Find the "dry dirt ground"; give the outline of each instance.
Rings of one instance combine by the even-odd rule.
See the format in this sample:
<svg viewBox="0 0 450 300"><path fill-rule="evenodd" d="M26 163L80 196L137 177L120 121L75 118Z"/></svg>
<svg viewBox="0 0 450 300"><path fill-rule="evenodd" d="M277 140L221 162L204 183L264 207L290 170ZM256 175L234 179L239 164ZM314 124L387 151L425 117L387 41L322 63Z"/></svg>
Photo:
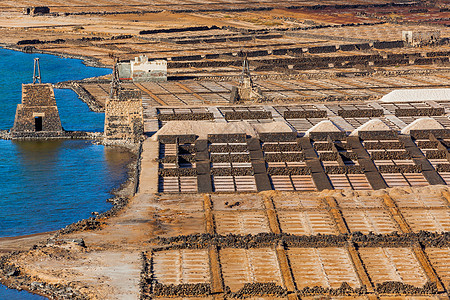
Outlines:
<svg viewBox="0 0 450 300"><path fill-rule="evenodd" d="M16 47L18 41L31 40L39 40L44 43L36 44L23 43L18 47L33 46L36 50L68 55L89 57L104 65L112 65L111 54L124 60L133 58L138 54L146 54L151 58L168 58L182 56L233 53L240 51L267 50L341 44L348 40L384 41L401 39L401 31L439 28L442 37L449 37L448 22L445 0L430 7L420 3L410 7L385 6L375 7L370 6L390 4L390 1L355 1L346 1L346 4L363 5L358 8L346 7L336 7L339 3L332 1L299 1L294 8L292 2L266 1L262 3L233 1L225 2L196 2L186 1L150 3L138 1L129 5L102 5L90 2L82 3L71 1L64 3L57 1L41 1L38 5L48 5L53 16L31 16L22 14L21 9L35 4L31 1L20 1L12 5L10 1L0 3L0 44ZM185 28L193 26L218 26L212 30L180 32L176 33L141 34L140 31L162 29ZM246 34L267 35L261 38L257 37L250 40L233 40L228 37L241 37ZM187 75L196 70L192 69L182 71L179 75ZM187 38L197 40L196 44L179 40ZM401 22L393 16L394 12L403 20L412 22ZM319 9L311 9L315 4L324 6ZM271 58L285 58L285 53ZM418 15L414 10L428 11ZM225 74L234 68L224 69ZM212 42L211 37L221 39ZM348 27L339 27L342 25L353 25ZM288 28L293 32L285 32Z"/></svg>
<svg viewBox="0 0 450 300"><path fill-rule="evenodd" d="M406 232L417 229L404 223L406 219L398 219L398 207L403 211L417 210L424 200L434 198L421 209L430 210L448 211L449 201L448 187L442 186L420 188L397 188L375 191L326 191L310 193L295 193L265 192L258 194L244 194L234 197L236 203L228 195L211 195L209 200L201 195L162 195L157 193L157 167L158 143L147 139L144 143L142 155L142 170L139 183L139 191L130 201L129 205L117 215L105 221L100 230L77 232L61 235L47 241L48 235L24 238L0 240L0 250L22 250L31 244L43 240L37 247L11 256L7 264L13 264L20 271L19 276L14 275L3 278L13 286L25 288L33 288L56 298L55 293L48 293L64 286L69 287L76 295L91 299L139 299L141 275L143 268L142 253L157 246L152 238L207 233L227 234L231 233L243 235L267 232L287 232L309 234L335 234L355 231L385 233L395 230ZM373 290L367 276L358 265L362 257L371 279L376 284L391 280L400 280L418 287L437 278L427 267L430 262L416 257L410 248L364 248L359 256L354 256L349 248L290 248L285 252L271 248L237 249L223 247L219 252L223 279L208 272L215 259L209 258L206 250L177 250L161 251L154 254L153 275L158 282L164 284L194 284L220 280L234 292L242 288L243 283L273 282L291 289L286 276L299 287L321 285L337 289L344 280L354 289L364 284ZM437 248L426 248L433 251L439 277L447 288L450 281L445 265L439 265L439 260L448 258ZM283 266L280 254L292 260L290 267ZM444 219L431 228L448 227ZM379 275L376 271L378 264L385 264L385 269ZM84 239L86 248L70 241ZM348 225L335 212L337 207L344 215ZM35 287L44 282L48 285L44 289ZM383 214L394 214L389 221ZM297 213L292 210L301 210L299 222ZM213 214L207 201L212 201ZM362 216L354 215L362 208ZM26 281L17 280L26 276ZM292 268L292 274L285 268Z"/></svg>
<svg viewBox="0 0 450 300"><path fill-rule="evenodd" d="M130 200L129 205L117 216L106 221L101 230L68 234L59 237L59 239L69 240L83 238L87 247L85 248L70 243L59 246L49 245L32 250L17 257L16 263L20 266L21 272L32 277L34 281L40 282L69 284L75 289L88 296L89 299L139 299L139 285L142 262L140 258L141 252L148 249L145 242L155 236L155 219L153 218L155 205L153 194L157 189L157 166L155 162L154 143L149 141L145 143L142 158L142 171L140 181L140 192ZM0 247L1 251L22 250L40 241L44 241L52 235L45 234L29 237L0 240Z"/></svg>
<svg viewBox="0 0 450 300"><path fill-rule="evenodd" d="M79 3L56 1L3 1L0 5L0 44L16 48L19 41L37 39L46 43L32 44L35 50L70 55L86 56L103 65L112 65L111 53L125 60L145 53L152 57L170 58L180 56L233 53L228 60L237 60L233 55L244 48L255 50L342 44L339 37L368 39L377 34L375 39L396 40L402 28L421 28L425 22L445 24L447 1L442 1L426 13L411 13L409 8L399 9L390 7L381 11L348 9L339 11L299 9L287 9L291 2L266 2L264 6L271 9L257 12L250 10L262 6L256 2L220 2L213 3L189 1L149 3L137 0L127 6L118 5L108 6L109 1ZM77 295L90 299L139 299L141 275L143 268L142 253L153 248L152 238L211 232L211 225L205 215L204 203L200 201L202 196L179 196L166 197L157 194L158 188L157 143L146 139L142 156L139 191L119 214L103 221L100 230L77 232L55 236L47 234L5 239L0 239L0 254L15 250L23 252L10 255L7 264L13 264L17 272L5 272L0 278L12 286L37 290L55 298L64 296L54 291L72 289ZM200 43L195 45L166 42L138 34L142 30L190 27L188 26L230 26L236 29L272 31L294 28L307 28L314 37L285 37L251 41L247 43L235 42ZM262 261L251 262L253 250L236 249L241 255L234 255L232 250L226 249L219 255L232 263L223 268L225 283L235 291L246 281L268 280L265 272L272 272L278 276L282 275L276 267L266 270ZM399 274L419 274L417 278L411 275L410 280L421 284L436 277L422 270L415 259L402 261L402 252L380 250L380 261L398 257L400 268L392 264L385 273L377 276L377 259L371 260L372 252L361 252L374 274L369 274L374 282L403 279ZM229 232L227 224L240 223L233 231L244 234L273 230L267 220L262 227L263 212L253 211L248 223L242 213L218 210L215 214L218 224L214 230L223 233ZM334 250L337 255L296 249L287 255L302 258L307 254L328 257L330 270L334 275L326 282L327 274L318 279L333 287L337 286L346 278L356 287L365 273L342 277L333 262L342 250ZM436 195L442 200L439 209L448 210L449 203L443 195L449 189L443 186L426 189L392 189L388 191L362 192L364 197L380 197L387 192L396 198L421 192ZM59 16L24 16L21 12L22 6L47 5ZM371 50L367 52L382 54L386 57L397 52L406 53L422 51L450 51L447 44L438 49L430 47L417 49ZM438 274L447 289L450 281L447 266L437 264L449 256L434 249ZM326 191L313 194L317 199L332 196L345 202L347 196L340 191ZM162 282L170 283L172 279L166 271L175 264L168 264L168 268L160 267L165 261L163 252L158 263ZM180 75L205 74L216 68L200 69L190 67L179 71ZM364 36L355 35L354 27L335 27L339 24L371 23L363 26ZM317 226L317 231L330 229L322 215L310 217ZM298 287L302 287L303 265L298 264L293 275ZM406 69L433 70L443 65L433 62L423 66L405 66ZM220 69L220 75L241 71L238 66ZM258 252L261 257L269 257L276 264L275 254L270 250ZM399 16L419 19L418 23L402 24ZM287 221L279 225L295 232L298 228ZM175 35L161 35L161 38L183 39L186 33ZM414 260L420 273L410 271L410 262ZM448 28L441 26L442 37L450 37ZM319 2L303 1L298 5L313 6ZM214 34L224 35L238 32L223 30ZM320 4L336 5L336 1L321 1ZM176 279L175 283L190 283L188 279ZM345 263L349 270L353 268L347 256ZM280 220L288 219L289 213L280 214ZM336 225L335 232L346 232L343 228ZM371 24L386 21L393 22L377 26ZM78 239L83 239L85 247L76 244ZM79 15L63 15L72 12L78 13L93 12ZM381 4L389 1L375 0L370 3ZM248 257L236 263L234 257ZM305 266L321 267L313 265L318 260L314 260ZM329 26L325 29L313 28L317 25ZM271 57L292 59L289 55ZM296 197L311 196L306 194L295 193ZM254 208L249 200L245 209ZM355 192L347 198L353 199L359 194ZM349 51L348 55L358 55L362 53ZM272 194L276 208L277 193ZM355 1L350 3L363 4L369 1ZM234 276L239 269L243 278ZM355 228L359 227L358 218L355 218ZM242 11L233 11L229 8L242 8ZM397 65L385 67L388 72ZM260 271L247 271L258 266ZM240 264L245 265L247 269L241 271ZM101 14L102 10L116 14ZM122 40L116 37L132 35ZM52 43L58 39L65 39L60 43ZM411 251L407 249L405 253L412 257ZM329 56L338 56L343 53L333 53ZM153 10L147 14L143 10ZM186 13L186 7L192 10ZM116 12L132 12L122 14Z"/></svg>

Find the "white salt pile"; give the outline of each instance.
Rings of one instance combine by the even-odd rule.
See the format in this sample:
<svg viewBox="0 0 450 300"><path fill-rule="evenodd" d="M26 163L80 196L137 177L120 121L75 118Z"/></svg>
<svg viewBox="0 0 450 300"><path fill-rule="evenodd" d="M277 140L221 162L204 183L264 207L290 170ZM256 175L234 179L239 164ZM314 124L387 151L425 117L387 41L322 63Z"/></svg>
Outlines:
<svg viewBox="0 0 450 300"><path fill-rule="evenodd" d="M424 130L441 129L445 129L443 125L441 124L436 120L430 117L424 117L416 120L402 129L401 132L403 134L410 134L411 130Z"/></svg>
<svg viewBox="0 0 450 300"><path fill-rule="evenodd" d="M373 119L363 124L353 131L350 135L351 136L357 136L360 131L391 131L392 129L386 124L379 119Z"/></svg>
<svg viewBox="0 0 450 300"><path fill-rule="evenodd" d="M450 100L450 89L404 89L400 90L395 90L382 97L379 101L386 102L414 102L431 100L435 101Z"/></svg>
<svg viewBox="0 0 450 300"><path fill-rule="evenodd" d="M324 120L315 125L305 132L305 136L307 137L311 135L309 134L312 132L342 132L343 130L330 120Z"/></svg>

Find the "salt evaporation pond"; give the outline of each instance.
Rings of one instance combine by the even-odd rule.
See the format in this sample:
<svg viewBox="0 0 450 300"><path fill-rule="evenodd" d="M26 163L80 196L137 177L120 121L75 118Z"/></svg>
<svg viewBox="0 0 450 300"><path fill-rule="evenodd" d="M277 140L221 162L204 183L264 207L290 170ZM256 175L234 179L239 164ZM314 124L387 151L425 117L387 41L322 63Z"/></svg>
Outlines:
<svg viewBox="0 0 450 300"><path fill-rule="evenodd" d="M0 237L5 237L31 234L59 229L69 224L91 216L91 212L104 212L112 207L106 200L111 197L110 191L118 186L126 180L127 165L131 159L130 154L116 148L106 147L81 140L22 142L0 140L0 208ZM36 56L40 58L43 83L53 83L69 80L77 80L90 77L111 74L111 69L87 67L80 60L40 54L27 54L0 48L0 99L2 107L0 111L0 129L9 129L13 126L16 105L21 102L21 84L32 82L33 61ZM72 90L54 90L63 127L68 130L103 131L104 114L91 112ZM45 299L28 293L7 289L0 284L0 299Z"/></svg>

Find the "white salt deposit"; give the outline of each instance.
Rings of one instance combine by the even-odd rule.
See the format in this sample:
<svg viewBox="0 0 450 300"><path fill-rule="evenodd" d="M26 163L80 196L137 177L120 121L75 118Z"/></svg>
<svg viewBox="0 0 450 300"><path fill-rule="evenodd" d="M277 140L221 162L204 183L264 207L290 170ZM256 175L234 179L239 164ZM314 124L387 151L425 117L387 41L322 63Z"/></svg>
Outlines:
<svg viewBox="0 0 450 300"><path fill-rule="evenodd" d="M430 117L424 117L414 121L410 124L403 128L401 131L402 134L410 134L411 130L421 130L440 129L444 129L444 126L438 122L438 121Z"/></svg>
<svg viewBox="0 0 450 300"><path fill-rule="evenodd" d="M208 134L221 134L244 133L250 136L257 137L259 132L269 133L272 132L292 132L292 129L284 122L274 122L255 124L251 124L246 121L242 121L223 123L219 123L211 121L168 121L156 134L152 136L152 140L156 141L159 135L197 135L199 139L206 139Z"/></svg>
<svg viewBox="0 0 450 300"><path fill-rule="evenodd" d="M342 132L343 130L330 120L324 120L315 125L305 132L305 136L309 136L311 132Z"/></svg>
<svg viewBox="0 0 450 300"><path fill-rule="evenodd" d="M252 124L255 129L258 133L262 133L291 132L293 131L291 127L287 124L284 122L277 121L279 122L274 122L262 123Z"/></svg>
<svg viewBox="0 0 450 300"><path fill-rule="evenodd" d="M379 119L373 119L363 124L353 131L350 135L351 136L357 136L360 131L391 131L392 129L386 124Z"/></svg>
<svg viewBox="0 0 450 300"><path fill-rule="evenodd" d="M450 89L404 89L400 90L395 90L382 97L380 101L385 102L412 102L432 100L437 101L450 100Z"/></svg>

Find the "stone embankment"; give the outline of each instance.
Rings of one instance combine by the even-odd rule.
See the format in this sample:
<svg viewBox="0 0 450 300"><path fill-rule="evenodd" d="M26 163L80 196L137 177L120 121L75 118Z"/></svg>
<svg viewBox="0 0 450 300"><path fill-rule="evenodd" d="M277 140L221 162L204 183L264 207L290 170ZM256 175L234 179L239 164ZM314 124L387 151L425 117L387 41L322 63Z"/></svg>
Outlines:
<svg viewBox="0 0 450 300"><path fill-rule="evenodd" d="M91 110L95 112L104 112L104 107L96 100L94 96L81 86L79 82L75 81L66 81L68 82L63 82L55 84L53 88L62 89L70 89L74 91L82 101L86 103L90 109ZM82 82L86 82L84 81L79 81Z"/></svg>
<svg viewBox="0 0 450 300"><path fill-rule="evenodd" d="M53 132L50 136L43 132L39 134L39 139L43 140L58 139L81 139L97 141L95 140L101 140L103 136L103 133L99 132L72 131L66 131L59 134L61 135L55 136ZM13 139L10 131L8 130L0 130L0 139L5 140L9 140ZM25 140L29 140L36 139L36 135L35 133L28 135L25 133L18 137L14 138L14 139Z"/></svg>

